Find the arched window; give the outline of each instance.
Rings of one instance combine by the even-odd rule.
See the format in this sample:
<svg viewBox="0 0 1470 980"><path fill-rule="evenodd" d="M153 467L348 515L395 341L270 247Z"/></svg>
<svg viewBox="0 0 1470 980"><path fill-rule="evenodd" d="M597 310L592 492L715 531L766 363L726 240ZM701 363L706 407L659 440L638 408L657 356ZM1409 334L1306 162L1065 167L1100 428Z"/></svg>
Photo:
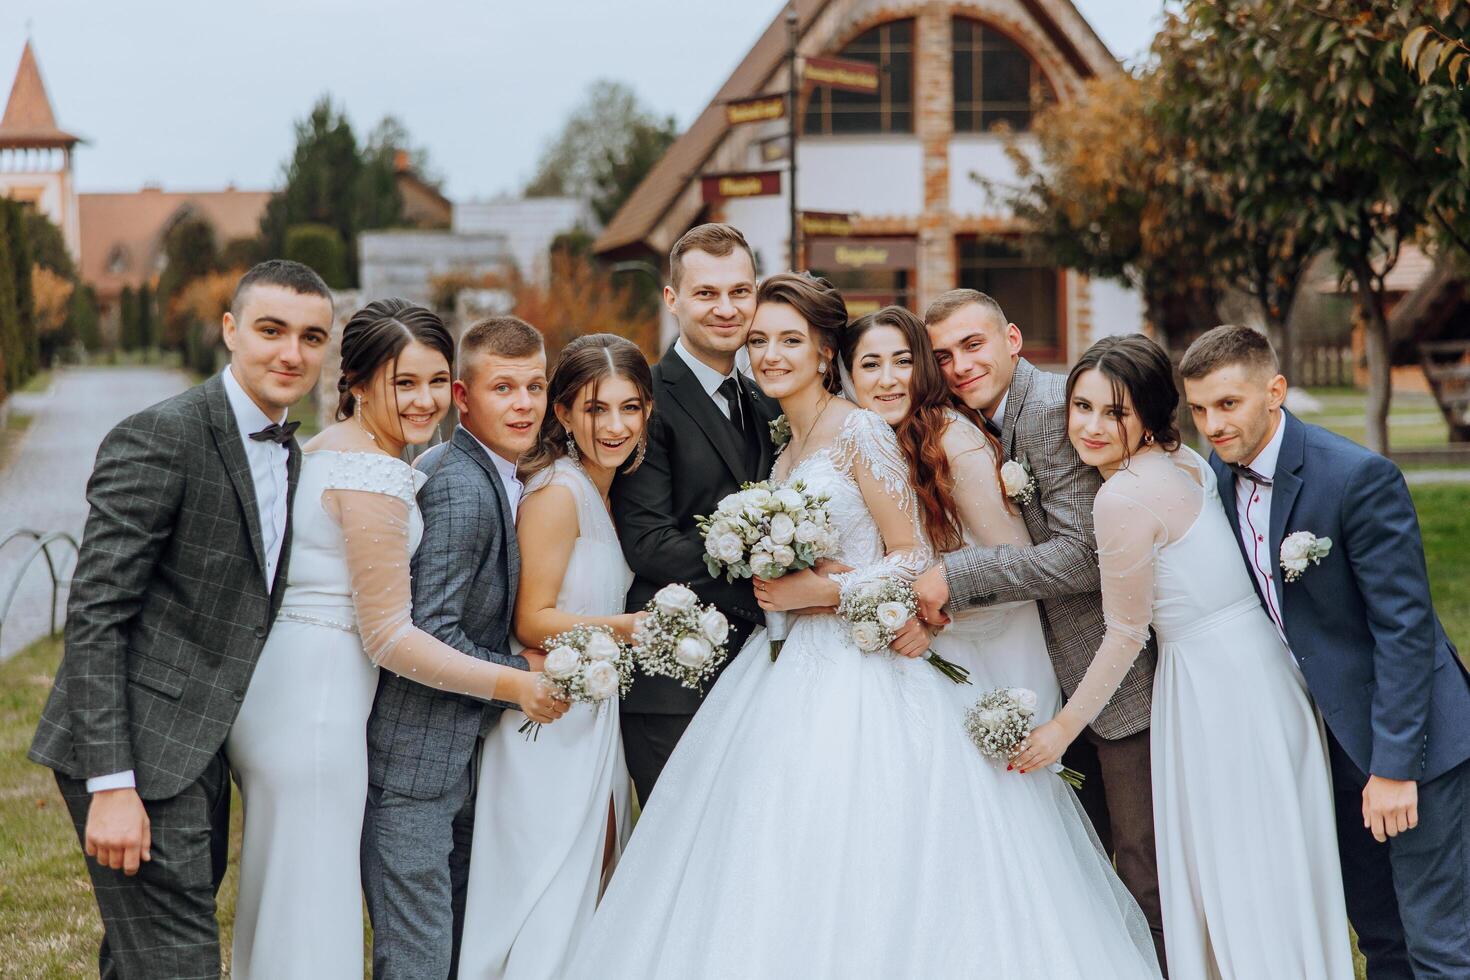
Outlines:
<svg viewBox="0 0 1470 980"><path fill-rule="evenodd" d="M956 16L953 20L953 112L955 133L989 132L1000 124L1015 132L1029 129L1033 113L1056 98L1054 91L1037 62L1010 37L973 19Z"/></svg>
<svg viewBox="0 0 1470 980"><path fill-rule="evenodd" d="M914 128L913 96L914 24L913 20L901 20L883 24L866 31L836 54L840 58L879 65L879 91L875 94L856 93L817 86L811 92L804 120L804 132L808 135L879 133L912 133Z"/></svg>

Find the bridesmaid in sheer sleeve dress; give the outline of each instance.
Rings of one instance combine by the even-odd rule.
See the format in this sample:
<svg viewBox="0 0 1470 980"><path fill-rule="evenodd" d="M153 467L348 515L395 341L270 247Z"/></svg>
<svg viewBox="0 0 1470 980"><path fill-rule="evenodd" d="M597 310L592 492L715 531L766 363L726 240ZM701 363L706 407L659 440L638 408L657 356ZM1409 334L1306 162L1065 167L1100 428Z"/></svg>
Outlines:
<svg viewBox="0 0 1470 980"><path fill-rule="evenodd" d="M1094 506L1107 633L1078 690L1051 722L1036 729L1013 762L1024 771L1049 765L1101 710L1153 630L1159 646L1151 731L1155 822L1169 974L1172 980L1350 980L1353 976L1326 750L1319 720L1289 651L1257 600L1218 499L1213 471L1180 440L1174 421L1178 398L1167 353L1142 335L1103 338L1083 355L1069 377L1070 437L1083 461L1098 468L1105 479Z"/></svg>

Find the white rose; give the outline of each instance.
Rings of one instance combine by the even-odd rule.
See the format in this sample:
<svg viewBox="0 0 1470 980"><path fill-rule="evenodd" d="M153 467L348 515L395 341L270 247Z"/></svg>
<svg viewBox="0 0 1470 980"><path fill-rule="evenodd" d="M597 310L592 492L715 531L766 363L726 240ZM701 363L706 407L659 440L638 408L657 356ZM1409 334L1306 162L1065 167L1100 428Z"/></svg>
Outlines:
<svg viewBox="0 0 1470 980"><path fill-rule="evenodd" d="M584 653L588 659L599 662L612 661L617 658L619 651L617 643L607 634L600 632L595 632L589 639L585 646Z"/></svg>
<svg viewBox="0 0 1470 980"><path fill-rule="evenodd" d="M588 695L595 701L601 701L612 697L618 693L621 679L619 672L614 664L606 661L598 661L587 668L583 679Z"/></svg>
<svg viewBox="0 0 1470 980"><path fill-rule="evenodd" d="M876 610L877 622L885 629L896 632L910 617L910 613L907 607L901 602L892 601L879 604Z"/></svg>
<svg viewBox="0 0 1470 980"><path fill-rule="evenodd" d="M1315 538L1310 532L1294 532L1284 539L1281 546L1281 558L1283 563L1305 563L1309 557Z"/></svg>
<svg viewBox="0 0 1470 980"><path fill-rule="evenodd" d="M812 544L818 541L822 535L822 530L814 522L807 520L797 524L794 535L796 541L803 544Z"/></svg>
<svg viewBox="0 0 1470 980"><path fill-rule="evenodd" d="M681 665L688 668L701 668L707 663L713 653L713 649L709 642L699 636L687 636L679 641L674 652L674 658Z"/></svg>
<svg viewBox="0 0 1470 980"><path fill-rule="evenodd" d="M1024 688L1011 688L1008 692L1013 700L1025 711L1034 711L1038 705L1038 696L1034 691Z"/></svg>
<svg viewBox="0 0 1470 980"><path fill-rule="evenodd" d="M786 545L791 542L795 534L796 526L791 517L784 513L777 513L772 517L770 525L770 537L775 544Z"/></svg>
<svg viewBox="0 0 1470 980"><path fill-rule="evenodd" d="M764 508L770 503L772 495L768 490L762 487L753 487L741 492L746 505L752 505Z"/></svg>
<svg viewBox="0 0 1470 980"><path fill-rule="evenodd" d="M722 536L716 544L715 557L726 564L732 564L739 561L744 553L744 544L738 535L731 533Z"/></svg>
<svg viewBox="0 0 1470 980"><path fill-rule="evenodd" d="M788 568L795 562L796 556L794 551L789 545L781 544L777 544L771 554L774 562L782 568Z"/></svg>
<svg viewBox="0 0 1470 980"><path fill-rule="evenodd" d="M1031 480L1024 466L1017 461L1011 460L1003 464L1000 471L1000 475L1004 490L1009 497L1022 492Z"/></svg>
<svg viewBox="0 0 1470 980"><path fill-rule="evenodd" d="M858 647L865 652L872 652L882 647L882 637L880 629L876 623L864 621L853 624L851 628L851 638Z"/></svg>
<svg viewBox="0 0 1470 980"><path fill-rule="evenodd" d="M580 659L578 652L571 648L563 646L552 649L547 653L543 668L545 674L549 677L556 680L565 680L575 675L577 671Z"/></svg>
<svg viewBox="0 0 1470 980"><path fill-rule="evenodd" d="M790 487L783 487L775 492L774 497L783 510L792 512L801 510L804 506L804 499L801 493Z"/></svg>
<svg viewBox="0 0 1470 980"><path fill-rule="evenodd" d="M689 612L697 603L698 597L691 589L681 584L670 584L658 591L653 598L658 610L666 615L676 615Z"/></svg>
<svg viewBox="0 0 1470 980"><path fill-rule="evenodd" d="M717 512L727 514L740 509L740 494L736 493L728 493L721 497L719 504L714 508Z"/></svg>
<svg viewBox="0 0 1470 980"><path fill-rule="evenodd" d="M773 577L773 573L779 570L775 565L771 555L763 551L758 550L751 552L750 563L751 571L756 577L769 578Z"/></svg>
<svg viewBox="0 0 1470 980"><path fill-rule="evenodd" d="M728 637L729 627L726 617L716 608L710 606L700 617L699 621L702 632L711 644L717 646L724 643Z"/></svg>

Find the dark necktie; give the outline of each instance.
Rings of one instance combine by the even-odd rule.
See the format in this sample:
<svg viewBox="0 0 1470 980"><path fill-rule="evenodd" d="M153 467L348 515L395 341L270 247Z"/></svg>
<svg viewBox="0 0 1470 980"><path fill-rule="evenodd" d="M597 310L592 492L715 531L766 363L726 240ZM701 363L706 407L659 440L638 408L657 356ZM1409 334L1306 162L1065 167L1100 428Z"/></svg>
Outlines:
<svg viewBox="0 0 1470 980"><path fill-rule="evenodd" d="M982 413L978 413L985 429L998 441L1003 440L1002 427L996 423L992 418L986 416Z"/></svg>
<svg viewBox="0 0 1470 980"><path fill-rule="evenodd" d="M264 442L269 441L275 442L279 445L285 447L292 440L300 422L293 421L282 424L274 423L259 431L250 434L249 438L254 441Z"/></svg>
<svg viewBox="0 0 1470 980"><path fill-rule="evenodd" d="M1232 462L1226 465L1235 473L1238 478L1248 480L1260 487L1272 487L1271 479L1255 472L1255 471L1244 465Z"/></svg>
<svg viewBox="0 0 1470 980"><path fill-rule="evenodd" d="M729 409L729 419L743 436L747 430L743 416L738 383L734 377L727 377L718 387L718 392L727 402Z"/></svg>

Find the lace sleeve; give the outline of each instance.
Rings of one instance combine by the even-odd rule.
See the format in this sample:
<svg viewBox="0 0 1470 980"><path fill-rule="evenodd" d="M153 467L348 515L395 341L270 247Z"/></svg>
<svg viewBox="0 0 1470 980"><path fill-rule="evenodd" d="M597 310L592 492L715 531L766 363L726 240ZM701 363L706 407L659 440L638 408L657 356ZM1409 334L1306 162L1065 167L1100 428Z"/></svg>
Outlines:
<svg viewBox="0 0 1470 980"><path fill-rule="evenodd" d="M1127 491L1109 484L1100 489L1093 505L1102 585L1103 609L1106 631L1102 644L1078 687L1062 711L1068 715L1079 731L1094 720L1106 704L1147 642L1153 614L1156 555L1169 538L1168 526L1146 504Z"/></svg>
<svg viewBox="0 0 1470 980"><path fill-rule="evenodd" d="M976 426L956 414L944 434L942 444L951 466L954 498L969 542L982 547L1002 546L1029 547L1032 543L1022 517L1008 506L997 472L994 450L985 436Z"/></svg>
<svg viewBox="0 0 1470 980"><path fill-rule="evenodd" d="M325 511L341 526L353 601L364 652L376 664L424 685L489 700L516 700L511 694L516 670L466 656L414 626L411 615L409 514L414 496L412 473L407 465L385 456L375 458L370 454L343 454L327 481L321 500Z"/></svg>
<svg viewBox="0 0 1470 980"><path fill-rule="evenodd" d="M851 476L857 485L882 537L886 554L883 559L866 567L832 576L843 595L853 588L878 579L894 577L911 582L931 564L933 556L922 529L917 498L909 480L909 469L892 429L885 421L871 411L859 410L849 415L834 445L834 458Z"/></svg>

